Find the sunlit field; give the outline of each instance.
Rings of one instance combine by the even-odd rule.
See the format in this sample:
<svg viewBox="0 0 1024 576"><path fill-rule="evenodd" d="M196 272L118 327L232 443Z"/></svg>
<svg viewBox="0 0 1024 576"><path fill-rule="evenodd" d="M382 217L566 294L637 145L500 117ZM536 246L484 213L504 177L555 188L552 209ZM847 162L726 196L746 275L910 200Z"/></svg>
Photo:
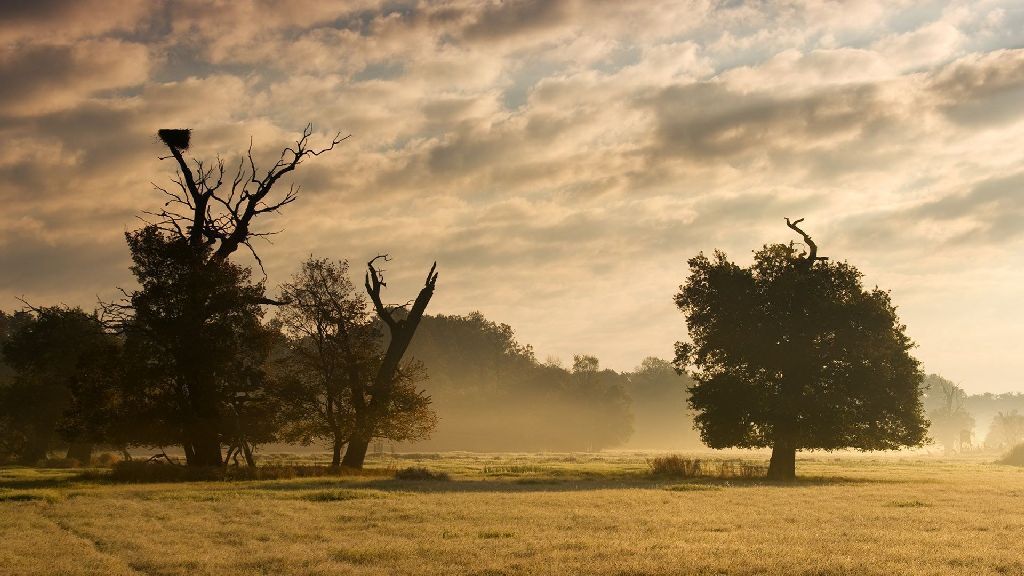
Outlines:
<svg viewBox="0 0 1024 576"><path fill-rule="evenodd" d="M1024 469L994 463L994 455L948 459L927 455L811 454L799 459L797 483L778 486L754 479L679 479L651 476L646 453L606 454L410 455L372 459L362 475L262 481L141 484L116 484L102 478L102 470L82 479L80 470L0 468L0 574L526 574L1024 574ZM449 479L405 480L394 477L398 470L422 466ZM733 457L764 461L764 454L738 454ZM299 458L280 455L264 459L279 462Z"/></svg>

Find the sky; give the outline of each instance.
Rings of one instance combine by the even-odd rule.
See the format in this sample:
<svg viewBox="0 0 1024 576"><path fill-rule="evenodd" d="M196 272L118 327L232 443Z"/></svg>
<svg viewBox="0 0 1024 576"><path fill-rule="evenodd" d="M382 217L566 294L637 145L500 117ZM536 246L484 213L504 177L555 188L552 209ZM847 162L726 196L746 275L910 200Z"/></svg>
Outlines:
<svg viewBox="0 0 1024 576"><path fill-rule="evenodd" d="M351 260L354 271L375 254L389 252L387 296L395 303L412 299L435 258L441 278L428 313L464 314L478 309L490 319L510 324L541 359L594 353L605 367L629 371L649 354L671 359L673 343L687 334L672 297L687 276L687 258L719 248L744 265L762 244L796 240L783 218L801 218L823 254L858 266L866 284L889 290L926 371L940 373L972 392L1024 391L1024 82L1024 6L1018 1L930 2L806 0L770 2L509 0L498 2L23 0L5 0L0 15L0 310L60 302L89 307L133 286L124 234L163 203L153 184L166 185L175 172L155 134L159 128L192 128L194 157L236 159L250 144L264 165L312 122L316 144L339 132L353 135L335 150L301 165L291 180L302 187L298 201L256 225L260 231L283 230L269 243L257 243L271 293L310 255Z"/></svg>

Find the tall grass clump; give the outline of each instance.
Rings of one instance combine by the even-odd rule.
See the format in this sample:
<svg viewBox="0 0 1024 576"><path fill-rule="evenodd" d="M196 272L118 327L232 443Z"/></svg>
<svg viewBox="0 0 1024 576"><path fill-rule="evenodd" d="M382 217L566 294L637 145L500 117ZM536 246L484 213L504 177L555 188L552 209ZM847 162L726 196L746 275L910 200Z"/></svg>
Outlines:
<svg viewBox="0 0 1024 576"><path fill-rule="evenodd" d="M448 474L443 472L433 471L424 467L409 467L396 471L395 478L401 480L417 480L440 481L447 481L451 479Z"/></svg>
<svg viewBox="0 0 1024 576"><path fill-rule="evenodd" d="M1008 465L1019 466L1024 466L1024 443L1017 445L1010 449L1010 450L999 463Z"/></svg>
<svg viewBox="0 0 1024 576"><path fill-rule="evenodd" d="M651 475L669 478L716 478L720 479L739 478L745 479L764 478L767 474L767 468L762 464L725 460L703 460L699 458L687 458L677 455L668 455L647 460Z"/></svg>

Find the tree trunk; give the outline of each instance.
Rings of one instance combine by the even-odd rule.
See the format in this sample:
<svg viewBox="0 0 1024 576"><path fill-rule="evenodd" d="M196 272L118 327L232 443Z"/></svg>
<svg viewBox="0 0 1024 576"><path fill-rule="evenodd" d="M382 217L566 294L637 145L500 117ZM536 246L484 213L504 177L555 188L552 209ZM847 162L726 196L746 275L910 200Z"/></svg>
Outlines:
<svg viewBox="0 0 1024 576"><path fill-rule="evenodd" d="M25 448L19 460L22 465L35 466L48 457L50 446L50 440L54 426L51 422L44 423L38 422L32 427L32 432L27 441Z"/></svg>
<svg viewBox="0 0 1024 576"><path fill-rule="evenodd" d="M219 467L223 465L220 440L215 419L203 418L197 421L194 428L194 439L192 443L193 457L188 463L189 466L204 467Z"/></svg>
<svg viewBox="0 0 1024 576"><path fill-rule="evenodd" d="M342 464L347 467L362 469L367 451L380 418L385 414L390 404L393 385L402 359L409 346L433 293L437 278L435 261L428 273L425 283L408 314L403 320L396 320L392 313L383 303L380 296L380 289L384 285L380 273L373 265L379 256L367 263L369 271L366 276L365 287L379 317L388 328L390 339L374 380L369 402L363 402L363 390L353 388L353 406L356 411L355 431L351 437Z"/></svg>
<svg viewBox="0 0 1024 576"><path fill-rule="evenodd" d="M185 456L187 466L194 466L196 460L194 447L192 442L186 442L182 445Z"/></svg>
<svg viewBox="0 0 1024 576"><path fill-rule="evenodd" d="M767 476L769 480L789 482L795 480L795 468L796 448L792 442L782 441L778 440L774 443Z"/></svg>
<svg viewBox="0 0 1024 576"><path fill-rule="evenodd" d="M348 446L341 464L347 468L362 469L363 465L370 441L370 438L366 438L355 435L349 441Z"/></svg>
<svg viewBox="0 0 1024 576"><path fill-rule="evenodd" d="M338 468L341 466L342 456L342 449L345 444L341 438L335 437L333 444L333 453L331 467L334 468Z"/></svg>
<svg viewBox="0 0 1024 576"><path fill-rule="evenodd" d="M242 449L247 465L252 468L256 468L256 463L253 451L251 446L243 438L242 443Z"/></svg>
<svg viewBox="0 0 1024 576"><path fill-rule="evenodd" d="M72 442L69 447L66 456L67 459L74 459L84 466L89 466L91 462L93 449L93 444L89 442Z"/></svg>

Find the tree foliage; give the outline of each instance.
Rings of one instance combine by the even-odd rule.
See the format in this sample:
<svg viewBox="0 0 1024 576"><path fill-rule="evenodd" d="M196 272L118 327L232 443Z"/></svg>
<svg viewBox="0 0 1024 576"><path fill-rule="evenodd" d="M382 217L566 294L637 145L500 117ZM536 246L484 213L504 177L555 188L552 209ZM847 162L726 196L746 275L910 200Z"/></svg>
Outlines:
<svg viewBox="0 0 1024 576"><path fill-rule="evenodd" d="M97 400L88 393L100 382L116 377L117 367L109 362L116 357L119 346L112 336L106 333L97 317L78 308L54 306L39 308L5 318L8 330L2 347L5 363L11 372L7 385L0 388L0 426L3 430L2 451L7 457L31 464L46 457L49 451L59 446L71 446L68 456L88 462L92 440L81 425L81 418L99 411Z"/></svg>
<svg viewBox="0 0 1024 576"><path fill-rule="evenodd" d="M224 261L209 261L209 246L199 251L181 237L168 236L153 225L127 235L133 263L132 270L141 288L132 293L128 305L132 315L122 323L125 341L125 413L120 416L131 422L131 443L150 446L183 445L187 460L213 466L220 463L220 446L268 439L269 432L247 432L243 422L267 422L254 414L269 413L260 405L265 381L264 365L274 342L273 333L262 324L264 285L252 282L249 269ZM218 454L202 453L212 447Z"/></svg>
<svg viewBox="0 0 1024 576"><path fill-rule="evenodd" d="M574 371L552 362L539 363L531 346L519 342L510 325L490 321L477 311L466 315L437 315L424 317L409 353L424 363L430 377L423 385L434 400L442 424L429 441L417 444L418 448L444 450L538 450L583 451L619 446L629 438L633 423L626 377L613 371L601 369L596 357L580 355Z"/></svg>
<svg viewBox="0 0 1024 576"><path fill-rule="evenodd" d="M860 271L845 262L834 263L816 256L816 247L805 234L811 252L802 254L791 244L768 245L755 253L752 266L740 267L718 251L710 258L702 254L689 260L690 274L674 300L686 317L691 342L678 344L675 362L678 368L689 370L696 382L691 391L690 403L703 441L710 447L773 447L773 477L790 478L795 464L789 457L798 449L841 449L882 450L922 444L926 430L919 390L923 375L910 352L912 345L885 290L863 288Z"/></svg>
<svg viewBox="0 0 1024 576"><path fill-rule="evenodd" d="M282 286L280 299L286 302L277 317L290 338L288 355L278 363L283 401L289 409L281 439L308 444L318 440L326 440L332 445L334 466L340 466L342 449L355 433L360 410L366 411L368 405L357 402L357 395L373 388L375 378L384 357L383 325L372 316L367 299L350 280L348 263L309 257L288 283ZM436 424L436 417L430 407L430 398L416 387L426 375L418 362L404 362L396 373L391 397L381 413L363 416L372 419L373 436L397 441L418 440L428 437Z"/></svg>

